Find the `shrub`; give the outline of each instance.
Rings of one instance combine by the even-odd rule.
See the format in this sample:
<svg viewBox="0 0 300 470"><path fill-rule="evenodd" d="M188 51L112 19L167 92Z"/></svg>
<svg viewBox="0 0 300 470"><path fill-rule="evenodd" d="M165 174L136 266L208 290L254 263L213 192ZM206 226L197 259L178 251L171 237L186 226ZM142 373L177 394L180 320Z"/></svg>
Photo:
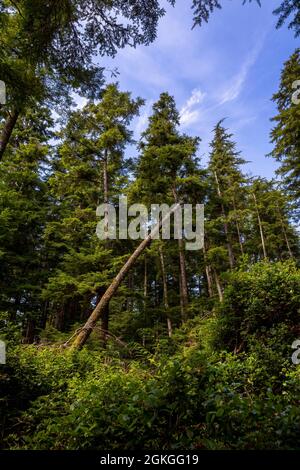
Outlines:
<svg viewBox="0 0 300 470"><path fill-rule="evenodd" d="M275 263L263 262L255 264L247 271L235 271L230 277L230 283L224 293L224 302L219 306L217 332L215 338L215 347L238 351L249 347L249 338L254 336L263 338L267 332L277 325L284 323L288 326L289 335L285 334L283 341L289 343L300 331L299 327L300 321L300 270L296 268L295 264L289 261Z"/></svg>

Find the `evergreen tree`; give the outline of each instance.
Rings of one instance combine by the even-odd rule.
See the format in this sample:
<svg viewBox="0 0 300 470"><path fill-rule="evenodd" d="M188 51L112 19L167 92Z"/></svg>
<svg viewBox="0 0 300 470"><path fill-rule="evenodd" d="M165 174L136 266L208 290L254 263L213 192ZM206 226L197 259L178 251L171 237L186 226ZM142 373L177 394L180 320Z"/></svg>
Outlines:
<svg viewBox="0 0 300 470"><path fill-rule="evenodd" d="M300 0L282 0L280 4L273 12L274 15L278 16L277 28L279 28L287 21L293 16L289 24L289 29L294 29L296 38L300 33ZM194 13L194 26L199 25L201 26L203 22L208 22L210 16L215 9L222 9L222 4L221 0L193 0L192 6ZM263 0L241 0L243 5L247 3L256 2L260 6L262 6Z"/></svg>
<svg viewBox="0 0 300 470"><path fill-rule="evenodd" d="M279 7L274 10L275 15L279 16L278 22L276 27L279 28L287 21L290 16L294 14L293 18L290 22L288 28L295 30L295 35L297 38L300 34L300 0L283 0Z"/></svg>
<svg viewBox="0 0 300 470"><path fill-rule="evenodd" d="M179 122L179 116L174 99L167 93L162 93L159 99L153 106L153 113L150 117L148 128L144 131L140 145L141 155L137 167L136 178L136 188L142 200L152 203L164 203L169 204L187 201L191 202L189 196L191 186L200 185L198 173L197 162L195 155L199 143L199 139L180 134L178 130ZM186 259L183 238L178 238L179 264L179 282L181 309L183 321L187 319L188 303L188 285Z"/></svg>
<svg viewBox="0 0 300 470"><path fill-rule="evenodd" d="M278 174L283 176L283 184L293 198L295 198L299 204L300 198L300 105L299 100L293 99L297 92L293 86L298 83L300 75L300 49L297 49L285 64L281 75L281 79L279 91L273 97L273 101L277 103L278 114L271 120L276 124L272 130L271 135L271 140L274 145L274 148L270 155L281 163ZM296 206L296 211L299 217L299 208Z"/></svg>
<svg viewBox="0 0 300 470"><path fill-rule="evenodd" d="M4 109L2 131L0 135L0 161L19 116L25 108L37 103L44 102L54 104L60 102L62 110L69 99L71 91L75 90L90 98L98 97L103 83L103 68L93 62L94 56L114 56L119 48L129 45L134 47L139 44L149 44L155 39L158 20L164 14L164 10L160 5L158 0L147 0L146 6L138 0L134 0L128 3L118 0L111 1L95 0L80 2L69 0L45 2L41 0L21 0L17 2L6 0L0 4L0 79L6 83L10 102Z"/></svg>
<svg viewBox="0 0 300 470"><path fill-rule="evenodd" d="M244 197L243 186L245 182L245 178L240 169L240 165L245 163L236 149L236 145L232 140L232 134L229 134L220 121L214 129L214 138L210 145L211 149L208 169L209 173L209 188L207 213L209 214L208 229L208 241L211 250L221 246L226 247L228 254L228 262L231 269L235 266L237 256L243 253L243 242L241 220L241 211L240 207Z"/></svg>
<svg viewBox="0 0 300 470"><path fill-rule="evenodd" d="M247 206L249 211L248 224L246 235L245 249L252 262L257 262L263 258L275 261L297 257L299 252L298 245L298 238L295 229L290 222L290 216L289 199L276 186L275 181L268 181L262 178L254 178L250 183L247 189L248 195L248 202Z"/></svg>
<svg viewBox="0 0 300 470"><path fill-rule="evenodd" d="M19 122L13 141L8 149L9 159L6 166L0 166L0 289L0 311L7 312L10 320L22 327L25 342L32 342L37 334L37 329L45 326L45 304L41 294L43 286L47 279L47 258L43 242L43 233L50 205L45 171L47 170L49 150L47 141L51 134L48 130L52 123L47 110L43 109L26 114Z"/></svg>
<svg viewBox="0 0 300 470"><path fill-rule="evenodd" d="M54 163L54 172L50 179L51 191L55 203L51 221L47 226L46 232L47 246L52 255L54 269L45 293L46 298L52 302L55 325L58 329L64 329L70 324L83 318L100 298L114 269L118 256L117 252L111 258L111 249L117 248L118 242L99 240L96 234L97 219L96 212L97 205L112 203L117 205L116 196L120 194L126 180L126 163L124 159L125 145L131 142L132 136L128 127L133 117L137 114L142 103L141 99L133 100L129 93L119 92L117 85L108 85L104 91L101 100L98 104L89 104L79 111L72 113L67 125L61 134L62 143L59 147L57 157ZM102 326L104 345L108 328L108 305Z"/></svg>

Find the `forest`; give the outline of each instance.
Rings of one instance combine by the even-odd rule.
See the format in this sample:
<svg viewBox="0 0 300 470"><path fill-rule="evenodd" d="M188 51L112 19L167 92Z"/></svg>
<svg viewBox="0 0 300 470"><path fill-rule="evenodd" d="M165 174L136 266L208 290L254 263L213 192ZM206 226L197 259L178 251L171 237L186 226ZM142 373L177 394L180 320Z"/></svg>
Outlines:
<svg viewBox="0 0 300 470"><path fill-rule="evenodd" d="M0 80L5 86L5 94L0 92L0 338L0 450L105 450L118 451L153 450L227 450L300 449L300 350L300 267L299 263L300 137L300 0L274 0L274 13L279 31L286 27L293 33L294 52L282 63L275 94L268 96L277 112L269 116L273 129L265 138L273 147L269 155L260 157L278 164L275 178L249 175L247 168L248 157L240 149L226 118L214 121L207 159L202 159L202 136L194 136L182 130L179 106L171 90L162 88L137 139L133 126L146 104L145 99L120 86L117 71L107 77L105 66L94 58L114 58L120 49L145 47L156 41L159 22L165 15L165 2L178 9L178 2L154 0L59 0L1 0L0 5ZM184 236L167 238L146 236L145 240L98 237L99 205L114 207L118 215L120 196L127 197L128 205L179 204L204 204L204 231L201 249L188 250ZM191 28L209 28L211 19L225 7L227 0L191 0ZM238 0L243 9L253 8L258 16L265 0ZM104 228L109 229L108 208L104 215ZM84 98L84 105L78 107L76 97ZM171 228L176 219L169 213Z"/></svg>

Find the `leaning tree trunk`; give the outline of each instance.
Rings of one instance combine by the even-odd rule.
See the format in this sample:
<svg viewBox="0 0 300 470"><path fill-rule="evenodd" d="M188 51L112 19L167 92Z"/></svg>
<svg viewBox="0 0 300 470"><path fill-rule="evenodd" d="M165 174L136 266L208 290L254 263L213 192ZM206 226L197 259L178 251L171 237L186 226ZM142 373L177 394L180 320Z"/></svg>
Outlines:
<svg viewBox="0 0 300 470"><path fill-rule="evenodd" d="M0 162L2 159L5 151L11 137L13 131L18 119L20 113L16 108L9 113L9 115L6 120L0 136Z"/></svg>
<svg viewBox="0 0 300 470"><path fill-rule="evenodd" d="M168 295L168 291L166 273L165 267L163 250L162 246L159 246L159 251L161 268L162 274L163 286L163 290L164 308L165 308L167 324L168 334L169 337L172 337L172 322L169 316L169 308Z"/></svg>
<svg viewBox="0 0 300 470"><path fill-rule="evenodd" d="M84 345L95 327L97 322L103 315L106 307L109 303L111 299L117 291L120 285L137 260L146 248L150 245L152 240L157 234L162 226L176 210L180 209L180 204L176 204L170 211L153 229L150 233L140 244L121 269L108 288L102 297L100 301L88 319L84 326L80 329L71 346L72 349L81 349Z"/></svg>

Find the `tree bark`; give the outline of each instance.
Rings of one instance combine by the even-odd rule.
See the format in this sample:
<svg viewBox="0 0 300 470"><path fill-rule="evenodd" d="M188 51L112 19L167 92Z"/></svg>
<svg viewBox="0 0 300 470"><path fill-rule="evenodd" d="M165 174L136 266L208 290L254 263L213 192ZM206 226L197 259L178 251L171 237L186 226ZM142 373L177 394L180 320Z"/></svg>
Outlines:
<svg viewBox="0 0 300 470"><path fill-rule="evenodd" d="M260 234L262 245L264 258L267 259L267 253L266 248L264 235L263 230L262 223L258 207L257 200L255 193L254 192L252 193L255 204L255 205L257 216L259 226Z"/></svg>
<svg viewBox="0 0 300 470"><path fill-rule="evenodd" d="M188 302L189 304L188 295L188 290L186 270L186 263L184 249L184 242L182 238L179 238L178 241L179 258L180 278L180 299L181 311L182 321L185 322L188 316ZM174 186L172 189L175 204L178 204L178 197L177 192Z"/></svg>
<svg viewBox="0 0 300 470"><path fill-rule="evenodd" d="M147 304L148 296L148 270L147 261L147 257L145 254L144 261L144 284L143 289L144 303L143 308L144 306L144 321L146 325ZM145 348L146 343L146 339L145 334L143 334L142 339L142 344Z"/></svg>
<svg viewBox="0 0 300 470"><path fill-rule="evenodd" d="M235 262L234 258L233 251L229 236L228 224L226 220L226 215L224 206L222 200L222 195L219 182L218 176L216 172L214 170L214 174L217 186L217 192L220 199L222 217L223 217L224 221L223 223L226 240L227 248L228 251L230 268L233 269L234 267Z"/></svg>
<svg viewBox="0 0 300 470"><path fill-rule="evenodd" d="M180 289L181 307L182 319L184 323L187 319L188 315L188 291L187 282L186 267L186 263L184 251L184 243L182 239L179 239L178 242L179 254L180 276Z"/></svg>
<svg viewBox="0 0 300 470"><path fill-rule="evenodd" d="M210 298L213 297L213 281L211 271L211 266L207 263L206 248L205 243L204 241L203 250L204 262L205 266L205 270L206 274L207 282L208 293Z"/></svg>
<svg viewBox="0 0 300 470"><path fill-rule="evenodd" d="M105 308L109 303L111 299L117 291L120 285L137 260L146 248L150 245L153 238L159 231L161 227L169 218L180 206L180 204L176 204L170 211L152 230L148 236L143 240L130 257L114 279L102 297L100 301L92 313L83 327L82 327L71 346L72 349L81 349L84 345L89 337L99 319L104 314Z"/></svg>
<svg viewBox="0 0 300 470"><path fill-rule="evenodd" d="M108 218L108 210L109 196L108 191L109 193L108 185L109 187L108 178L108 153L106 149L104 153L103 164L103 201L105 206L104 217L104 221L105 231L108 232L108 227L109 223Z"/></svg>
<svg viewBox="0 0 300 470"><path fill-rule="evenodd" d="M219 277L215 269L213 269L215 280L217 288L219 298L220 302L223 302L223 292Z"/></svg>
<svg viewBox="0 0 300 470"><path fill-rule="evenodd" d="M109 225L108 214L109 193L108 172L108 152L106 148L104 152L103 165L103 199L105 206L104 218L105 226L105 230L107 234L108 232ZM102 347L106 350L109 327L109 304L107 304L104 310L103 315L101 319L101 339ZM103 294L105 292L105 288L104 290Z"/></svg>
<svg viewBox="0 0 300 470"><path fill-rule="evenodd" d="M23 342L25 344L31 344L34 342L35 334L35 323L32 319L28 319L27 322L25 332L25 336Z"/></svg>
<svg viewBox="0 0 300 470"><path fill-rule="evenodd" d="M65 308L66 310L65 304L56 312L54 320L54 327L59 331L63 331L64 327L65 313Z"/></svg>
<svg viewBox="0 0 300 470"><path fill-rule="evenodd" d="M240 228L239 223L236 217L236 210L237 212L236 206L235 199L233 196L233 206L235 213L235 218L236 226L238 237L241 253L243 256L244 254L243 244L242 242Z"/></svg>
<svg viewBox="0 0 300 470"><path fill-rule="evenodd" d="M2 159L5 151L11 137L13 131L18 119L20 113L17 109L13 109L9 115L6 120L0 136L0 162Z"/></svg>
<svg viewBox="0 0 300 470"><path fill-rule="evenodd" d="M148 274L147 259L145 255L144 262L144 287L143 291L144 297L144 310L146 311L147 302L148 290Z"/></svg>
<svg viewBox="0 0 300 470"><path fill-rule="evenodd" d="M128 311L132 310L133 306L132 295L131 297L131 292L133 289L133 277L131 271L128 275L127 282L127 287L130 292L130 295L127 296L126 305L126 310Z"/></svg>
<svg viewBox="0 0 300 470"><path fill-rule="evenodd" d="M287 247L289 254L289 255L292 259L294 257L292 252L291 249L287 234L283 219L279 208L278 203L277 204L277 210L281 225L282 229L282 230Z"/></svg>
<svg viewBox="0 0 300 470"><path fill-rule="evenodd" d="M165 266L163 250L162 246L159 246L159 252L162 275L163 285L163 290L164 308L165 308L167 324L168 334L169 337L172 337L172 322L169 316L169 308L168 295L168 291Z"/></svg>

